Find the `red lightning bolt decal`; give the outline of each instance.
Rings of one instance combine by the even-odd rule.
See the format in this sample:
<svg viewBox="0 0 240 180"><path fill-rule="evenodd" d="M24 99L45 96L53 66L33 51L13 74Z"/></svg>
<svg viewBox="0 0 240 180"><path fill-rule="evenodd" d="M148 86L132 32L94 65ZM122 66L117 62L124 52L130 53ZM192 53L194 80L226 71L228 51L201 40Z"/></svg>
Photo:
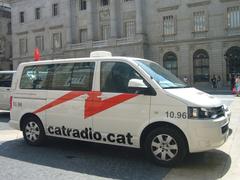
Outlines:
<svg viewBox="0 0 240 180"><path fill-rule="evenodd" d="M35 111L34 113L36 114L44 111L54 107L63 103L69 101L85 94L88 94L89 97L85 100L85 104L84 119L88 118L96 114L106 110L119 104L138 96L137 94L122 94L103 100L102 99L97 96L99 96L103 93L99 92L89 92L75 91L73 92L67 93L67 94L42 107Z"/></svg>
<svg viewBox="0 0 240 180"><path fill-rule="evenodd" d="M59 98L44 106L40 108L34 112L32 113L36 114L42 112L58 105L71 100L76 98L86 93L87 92L79 91L72 91L74 92L70 92L63 96Z"/></svg>
<svg viewBox="0 0 240 180"><path fill-rule="evenodd" d="M101 100L103 99L97 97L103 93L99 92L92 92L88 94L89 96L89 97L86 101L85 106L85 110L84 117L85 119L103 111L104 111L119 104L131 99L139 95L135 94L122 94L109 98L105 100Z"/></svg>

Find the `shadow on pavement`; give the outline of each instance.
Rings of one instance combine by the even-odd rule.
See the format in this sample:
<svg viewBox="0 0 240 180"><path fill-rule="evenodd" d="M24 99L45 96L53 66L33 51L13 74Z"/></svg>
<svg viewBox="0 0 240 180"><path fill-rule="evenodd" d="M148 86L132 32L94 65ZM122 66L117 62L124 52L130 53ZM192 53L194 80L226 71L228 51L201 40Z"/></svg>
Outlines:
<svg viewBox="0 0 240 180"><path fill-rule="evenodd" d="M171 169L157 166L146 160L142 151L135 149L111 146L91 143L68 140L57 139L55 138L50 138L44 147L34 147L28 145L21 139L5 142L0 145L0 156L30 163L74 172L92 175L106 178L121 179L126 180L135 179L139 180L144 179L163 179L168 174ZM217 179L223 177L228 171L231 165L231 157L227 154L218 150L213 150L206 152L193 154L189 155L183 163L174 169L179 169L181 177L185 171L186 173L186 177L190 177L193 173L198 174L199 179L205 179L204 175L209 173L209 177L215 177L212 179ZM196 179L198 179L195 174Z"/></svg>
<svg viewBox="0 0 240 180"><path fill-rule="evenodd" d="M229 170L231 166L232 161L230 156L224 152L216 149L215 150L207 151L206 152L190 154L180 166L175 169L180 170L182 178L183 177L187 177L183 179L194 179L198 180L207 179L219 179L223 177Z"/></svg>
<svg viewBox="0 0 240 180"><path fill-rule="evenodd" d="M46 166L51 168L55 168L74 172L108 178L128 180L136 179L137 180L163 179L169 171L170 169L157 166L149 162L145 159L144 155L140 150L134 149L103 145L83 142L58 139L49 139L45 146L41 147L35 147L27 145L22 139L4 142L0 145L0 156L20 161L22 161L36 165Z"/></svg>

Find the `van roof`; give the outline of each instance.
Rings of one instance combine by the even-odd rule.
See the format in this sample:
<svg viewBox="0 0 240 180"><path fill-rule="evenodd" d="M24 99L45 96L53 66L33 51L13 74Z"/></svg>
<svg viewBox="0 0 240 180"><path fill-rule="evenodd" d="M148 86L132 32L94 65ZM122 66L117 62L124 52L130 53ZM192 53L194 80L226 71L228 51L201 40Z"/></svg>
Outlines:
<svg viewBox="0 0 240 180"><path fill-rule="evenodd" d="M78 58L62 59L46 60L39 61L27 62L21 63L21 66L34 65L46 64L59 63L65 63L79 61L93 61L110 60L115 60L122 61L120 60L127 61L132 61L134 59L138 59L140 58L129 57L116 56L112 57L105 57L89 58L90 57L82 58Z"/></svg>

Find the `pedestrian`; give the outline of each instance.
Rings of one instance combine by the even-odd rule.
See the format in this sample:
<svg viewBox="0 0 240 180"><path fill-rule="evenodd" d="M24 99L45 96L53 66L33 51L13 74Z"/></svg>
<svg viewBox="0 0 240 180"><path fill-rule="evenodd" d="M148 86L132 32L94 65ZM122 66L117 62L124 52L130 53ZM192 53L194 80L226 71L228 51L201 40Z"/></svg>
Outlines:
<svg viewBox="0 0 240 180"><path fill-rule="evenodd" d="M236 94L239 98L240 94L240 75L238 75L235 82L236 90Z"/></svg>
<svg viewBox="0 0 240 180"><path fill-rule="evenodd" d="M212 84L212 88L217 88L217 80L215 74L214 74L211 80Z"/></svg>
<svg viewBox="0 0 240 180"><path fill-rule="evenodd" d="M187 76L183 76L185 77L183 79L184 83L188 84L188 80Z"/></svg>
<svg viewBox="0 0 240 180"><path fill-rule="evenodd" d="M220 75L218 75L217 80L217 88L221 88L221 79Z"/></svg>
<svg viewBox="0 0 240 180"><path fill-rule="evenodd" d="M232 92L235 87L235 78L234 74L231 74L231 90Z"/></svg>

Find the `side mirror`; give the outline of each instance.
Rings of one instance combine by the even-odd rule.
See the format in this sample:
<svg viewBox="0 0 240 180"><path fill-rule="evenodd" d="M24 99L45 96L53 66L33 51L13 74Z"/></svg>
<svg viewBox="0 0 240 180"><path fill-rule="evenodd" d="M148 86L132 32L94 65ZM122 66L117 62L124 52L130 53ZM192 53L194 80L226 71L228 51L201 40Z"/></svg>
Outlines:
<svg viewBox="0 0 240 180"><path fill-rule="evenodd" d="M134 88L147 89L148 87L144 82L142 79L131 79L130 81L129 79L128 87L130 88Z"/></svg>

